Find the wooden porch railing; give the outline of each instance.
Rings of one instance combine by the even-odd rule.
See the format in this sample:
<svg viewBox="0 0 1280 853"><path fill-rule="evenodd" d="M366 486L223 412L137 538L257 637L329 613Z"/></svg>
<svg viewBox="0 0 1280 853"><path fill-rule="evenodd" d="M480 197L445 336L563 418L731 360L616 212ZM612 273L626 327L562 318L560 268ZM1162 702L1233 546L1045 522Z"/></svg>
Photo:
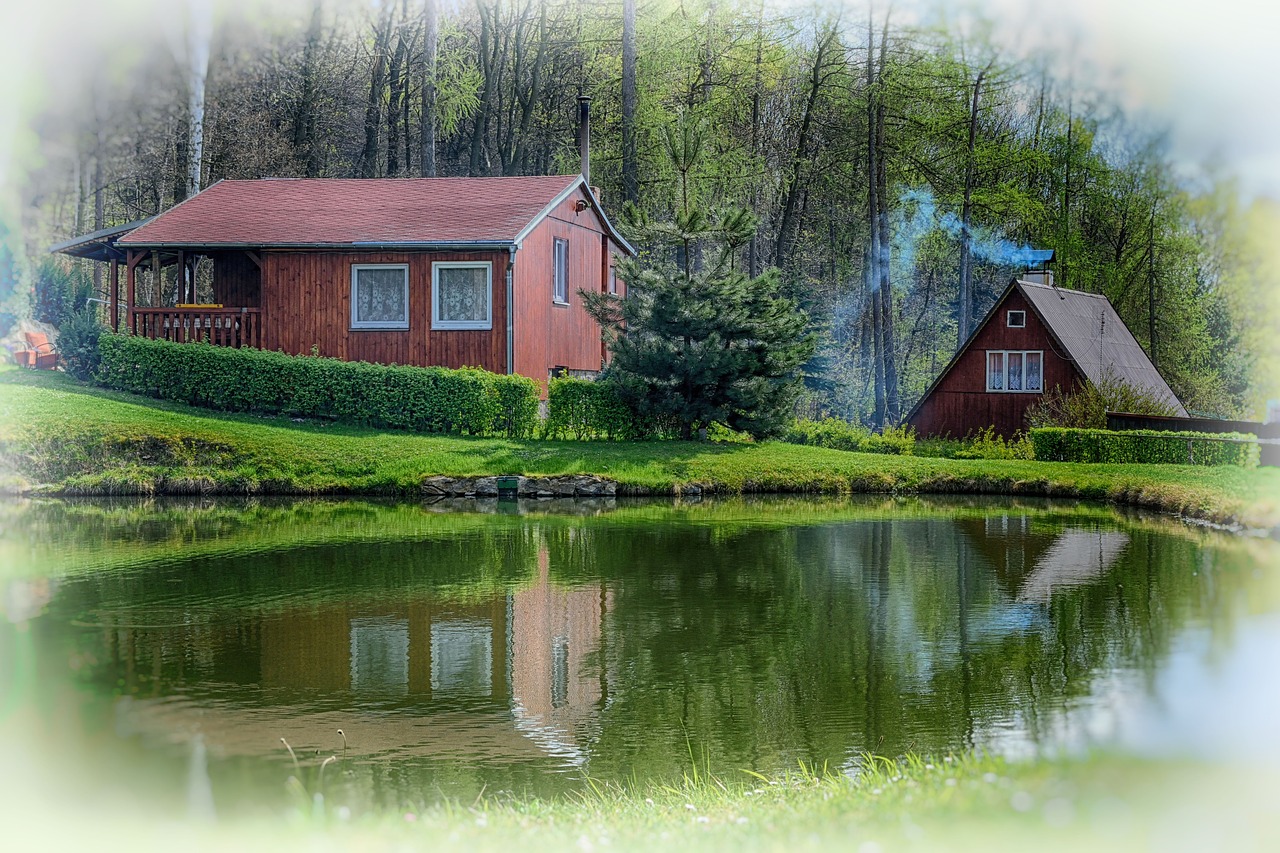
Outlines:
<svg viewBox="0 0 1280 853"><path fill-rule="evenodd" d="M160 339L177 342L189 342L206 341L210 344L237 348L246 347L260 348L262 341L261 308L210 308L212 309L134 308L130 314L130 323L133 334L152 339Z"/></svg>

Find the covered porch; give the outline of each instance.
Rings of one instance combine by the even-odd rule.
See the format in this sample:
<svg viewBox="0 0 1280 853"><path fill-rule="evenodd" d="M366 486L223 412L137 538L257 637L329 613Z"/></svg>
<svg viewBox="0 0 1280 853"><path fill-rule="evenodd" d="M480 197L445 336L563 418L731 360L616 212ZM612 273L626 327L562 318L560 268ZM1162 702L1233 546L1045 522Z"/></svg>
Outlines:
<svg viewBox="0 0 1280 853"><path fill-rule="evenodd" d="M51 247L50 252L110 264L103 290L94 299L105 307L108 325L115 331L125 331L146 338L185 342L203 341L218 346L262 348L263 322L261 303L261 253L245 249L228 250L197 247L173 247L134 248L118 245L120 239L151 220L146 219L86 234Z"/></svg>

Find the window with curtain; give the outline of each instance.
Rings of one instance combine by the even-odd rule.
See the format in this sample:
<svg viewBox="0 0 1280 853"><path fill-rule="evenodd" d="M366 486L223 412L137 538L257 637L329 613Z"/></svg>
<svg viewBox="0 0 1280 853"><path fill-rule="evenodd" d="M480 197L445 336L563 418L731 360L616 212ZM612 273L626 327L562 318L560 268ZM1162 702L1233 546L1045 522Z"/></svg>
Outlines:
<svg viewBox="0 0 1280 853"><path fill-rule="evenodd" d="M567 303L568 283L568 241L557 238L554 241L554 289L553 298L555 302Z"/></svg>
<svg viewBox="0 0 1280 853"><path fill-rule="evenodd" d="M409 329L409 305L408 266L403 264L387 264L383 265L352 265L352 305L351 328L356 329Z"/></svg>
<svg viewBox="0 0 1280 853"><path fill-rule="evenodd" d="M987 392L993 392L1038 393L1043 390L1043 351L1002 351L987 351Z"/></svg>
<svg viewBox="0 0 1280 853"><path fill-rule="evenodd" d="M433 266L433 329L479 329L486 330L492 328L492 264L488 262L435 262Z"/></svg>

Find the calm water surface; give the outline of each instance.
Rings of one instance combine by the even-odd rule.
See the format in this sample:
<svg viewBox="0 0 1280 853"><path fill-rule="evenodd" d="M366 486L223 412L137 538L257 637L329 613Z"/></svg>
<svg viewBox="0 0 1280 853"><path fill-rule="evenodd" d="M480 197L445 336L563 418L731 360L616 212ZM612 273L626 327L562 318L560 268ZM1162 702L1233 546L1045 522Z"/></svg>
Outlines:
<svg viewBox="0 0 1280 853"><path fill-rule="evenodd" d="M502 792L552 794L580 787L585 779L677 779L695 763L721 773L778 771L801 763L852 769L862 753L943 752L973 748L1018 755L1104 746L1164 755L1238 750L1275 755L1277 741L1269 710L1280 700L1269 676L1280 644L1277 543L1234 537L1107 508L1030 501L852 500L421 505L350 501L265 502L48 502L0 504L1 655L6 735L35 745L72 793L106 791L179 809L210 801L219 813L278 809L305 788L356 810Z"/></svg>

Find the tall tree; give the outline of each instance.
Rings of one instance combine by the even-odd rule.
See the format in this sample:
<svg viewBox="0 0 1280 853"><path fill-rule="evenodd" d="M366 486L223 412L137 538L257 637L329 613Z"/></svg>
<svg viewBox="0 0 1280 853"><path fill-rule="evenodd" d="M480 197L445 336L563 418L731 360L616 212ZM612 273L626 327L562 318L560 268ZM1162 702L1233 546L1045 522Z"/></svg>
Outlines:
<svg viewBox="0 0 1280 853"><path fill-rule="evenodd" d="M623 0L622 44L621 49L621 108L622 160L621 175L624 200L633 203L639 202L636 138L636 0Z"/></svg>
<svg viewBox="0 0 1280 853"><path fill-rule="evenodd" d="M439 13L438 0L425 0L424 10L423 78L421 87L422 97L421 122L421 176L426 177L436 177L437 99L437 72L439 29Z"/></svg>

